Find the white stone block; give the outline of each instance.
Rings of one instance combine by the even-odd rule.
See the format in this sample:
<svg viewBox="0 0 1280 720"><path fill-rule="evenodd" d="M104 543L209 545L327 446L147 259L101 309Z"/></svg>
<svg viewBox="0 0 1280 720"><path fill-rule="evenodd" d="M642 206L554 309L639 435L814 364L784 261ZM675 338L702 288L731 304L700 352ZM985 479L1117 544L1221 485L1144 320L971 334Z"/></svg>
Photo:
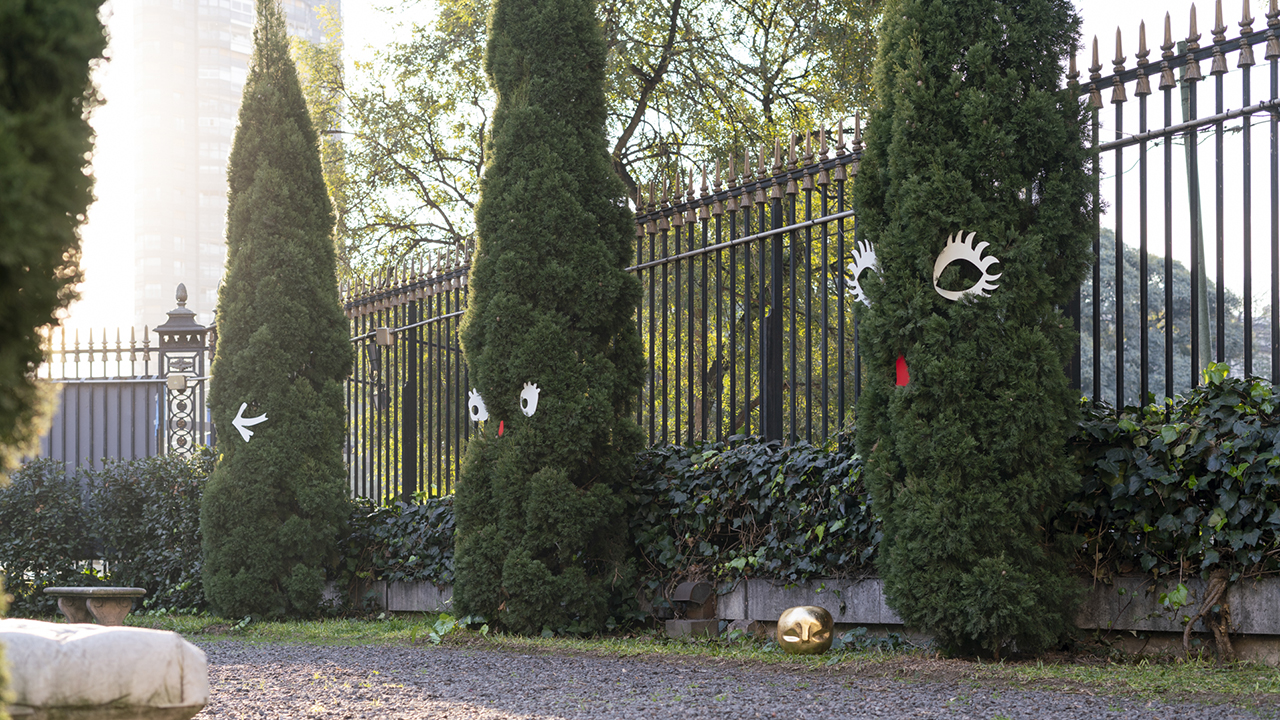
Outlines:
<svg viewBox="0 0 1280 720"><path fill-rule="evenodd" d="M185 720L200 712L209 696L205 653L174 632L127 627L110 627L88 624L62 624L20 619L0 620L0 636L11 671L11 691L15 693L16 716L33 709L36 715L48 714L81 720L125 717Z"/></svg>

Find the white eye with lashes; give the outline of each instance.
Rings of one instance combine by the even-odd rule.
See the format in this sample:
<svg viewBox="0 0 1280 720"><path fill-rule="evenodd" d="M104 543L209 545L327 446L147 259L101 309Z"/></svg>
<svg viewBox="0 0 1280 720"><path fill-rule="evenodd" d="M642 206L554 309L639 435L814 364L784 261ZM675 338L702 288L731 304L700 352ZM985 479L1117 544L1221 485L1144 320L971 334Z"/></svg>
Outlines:
<svg viewBox="0 0 1280 720"><path fill-rule="evenodd" d="M974 247L973 242L976 233L971 232L962 240L962 230L949 237L943 250L936 259L933 274L934 289L943 297L956 302L967 295L987 297L991 291L999 287L993 282L1000 278L1002 274L990 274L989 270L991 266L1000 262L995 256L982 257L982 253L990 243L983 242ZM971 287L961 291L946 290L938 286L938 281L945 268L957 260L963 260L971 263L982 272L982 278Z"/></svg>
<svg viewBox="0 0 1280 720"><path fill-rule="evenodd" d="M862 302L869 307L870 303L861 286L859 278L865 270L879 271L875 252L870 242L865 240L855 243L853 254L853 262L846 266L849 276L846 280L847 285L852 289L854 300Z"/></svg>
<svg viewBox="0 0 1280 720"><path fill-rule="evenodd" d="M525 416L533 416L537 409L538 402L540 391L536 384L529 383L525 383L522 391L520 395L520 400L521 410Z"/></svg>
<svg viewBox="0 0 1280 720"><path fill-rule="evenodd" d="M482 397L476 389L472 389L469 394L468 408L471 420L477 422L482 422L488 419L488 412Z"/></svg>

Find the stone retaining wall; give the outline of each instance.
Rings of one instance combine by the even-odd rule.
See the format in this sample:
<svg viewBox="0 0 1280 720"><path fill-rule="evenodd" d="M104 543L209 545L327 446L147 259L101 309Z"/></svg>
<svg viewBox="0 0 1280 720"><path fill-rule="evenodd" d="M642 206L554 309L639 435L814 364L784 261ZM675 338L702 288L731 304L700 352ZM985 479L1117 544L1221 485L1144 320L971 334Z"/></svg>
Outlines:
<svg viewBox="0 0 1280 720"><path fill-rule="evenodd" d="M799 605L817 605L829 610L837 624L874 627L891 631L902 628L902 620L887 606L880 578L854 580L816 580L789 586L767 580L749 579L721 585L717 599L717 617L722 620L773 623L785 609ZM1084 630L1117 631L1113 639L1129 651L1179 652L1184 618L1196 614L1207 584L1197 577L1182 580L1189 587L1188 606L1172 611L1161 604L1160 595L1178 584L1174 579L1158 586L1148 577L1120 577L1109 585L1099 584L1082 588L1085 594L1076 622ZM1234 633L1242 642L1233 641L1241 658L1280 666L1280 578L1238 582L1227 593ZM382 608L392 612L452 612L452 587L423 583L378 583L371 590L382 601ZM1201 620L1194 628L1196 632L1210 633Z"/></svg>

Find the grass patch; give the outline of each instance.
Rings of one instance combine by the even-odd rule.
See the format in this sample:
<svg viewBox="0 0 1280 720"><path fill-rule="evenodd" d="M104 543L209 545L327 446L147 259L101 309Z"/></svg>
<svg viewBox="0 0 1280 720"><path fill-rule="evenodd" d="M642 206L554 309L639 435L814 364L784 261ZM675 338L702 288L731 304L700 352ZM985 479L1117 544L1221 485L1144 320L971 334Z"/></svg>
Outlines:
<svg viewBox="0 0 1280 720"><path fill-rule="evenodd" d="M422 615L385 615L369 619L333 619L279 622L238 621L204 616L176 615L132 615L127 624L176 631L198 642L228 639L251 642L355 645L378 644L432 646L434 629L442 646L541 654L581 654L615 657L686 659L765 670L809 672L832 679L877 677L919 682L937 682L1115 695L1134 695L1148 699L1224 702L1269 708L1280 704L1280 669L1242 662L1217 668L1211 661L1137 658L1060 653L1033 659L996 662L943 658L931 650L908 645L848 647L819 656L789 656L773 643L743 636L732 639L670 639L655 631L592 637L527 637L440 624L448 616Z"/></svg>

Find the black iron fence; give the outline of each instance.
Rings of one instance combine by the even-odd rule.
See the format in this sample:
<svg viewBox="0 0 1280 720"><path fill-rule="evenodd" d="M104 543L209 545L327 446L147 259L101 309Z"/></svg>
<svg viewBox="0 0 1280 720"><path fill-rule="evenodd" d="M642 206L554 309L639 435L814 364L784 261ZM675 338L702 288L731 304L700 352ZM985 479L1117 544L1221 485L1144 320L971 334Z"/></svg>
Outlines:
<svg viewBox="0 0 1280 720"><path fill-rule="evenodd" d="M853 218L847 195L860 151L856 136L849 145L841 128L829 142L825 132L760 155L694 178L682 193L648 191L638 202L635 272L645 291L635 322L647 351L649 372L638 403L637 419L653 444L754 433L775 437L823 438L850 420L857 391L856 323L843 269L852 251ZM379 499L420 492L433 495L452 492L471 427L467 411L468 382L457 333L466 298L467 265L445 271L396 277L353 290L344 300L359 358L347 389L350 418L348 457L354 494Z"/></svg>
<svg viewBox="0 0 1280 720"><path fill-rule="evenodd" d="M1237 35L1229 38L1219 4L1211 39L1201 46L1192 9L1185 41L1174 41L1171 18L1166 18L1157 57L1141 29L1132 66L1127 66L1119 33L1110 75L1103 75L1096 39L1087 78L1078 74L1074 57L1069 80L1094 109L1092 134L1099 223L1093 244L1098 261L1069 312L1080 321L1081 343L1070 373L1084 394L1122 405L1171 396L1195 386L1208 362L1229 362L1236 374L1280 377L1280 12L1272 0L1265 27L1258 30L1246 7ZM861 149L856 122L852 138L820 134L695 175L675 192L646 187L637 199L635 264L631 267L645 289L636 322L649 361L636 418L652 443L722 439L738 433L819 440L851 422L862 375L858 353L856 281L860 254L849 196ZM385 280L379 287L362 287L345 299L360 357L350 385L352 491L381 500L406 492L452 492L471 427L466 412L467 376L457 337L468 267ZM1255 47L1270 67L1256 73Z"/></svg>
<svg viewBox="0 0 1280 720"><path fill-rule="evenodd" d="M728 163L727 183L722 183L720 167L710 187L704 170L699 188L692 177L682 197L653 193L638 199L636 272L645 290L636 325L647 352L649 370L636 418L652 443L719 439L738 434L757 434L772 438L824 438L850 420L858 391L856 321L845 269L853 251L854 219L848 195L861 151L858 136L847 146L842 128L837 130L831 148L826 133L792 141L785 154L779 145L759 157L744 156L740 174L734 162Z"/></svg>
<svg viewBox="0 0 1280 720"><path fill-rule="evenodd" d="M37 377L54 396L54 411L49 431L40 439L38 455L66 462L69 473L79 466L100 469L103 460L140 458L165 453L189 454L197 445L212 445L216 439L207 412L205 393L206 369L214 351L210 330L193 322L195 313L185 307L186 291L180 284L177 295L178 307L168 313L168 321L153 329L119 331L68 330L57 329L47 338L47 361L37 370Z"/></svg>
<svg viewBox="0 0 1280 720"><path fill-rule="evenodd" d="M1122 405L1183 393L1200 382L1200 371L1211 361L1230 363L1234 374L1280 378L1280 215L1280 128L1276 122L1280 108L1280 16L1274 0L1260 29L1245 3L1238 34L1229 37L1219 0L1210 39L1199 34L1194 6L1190 8L1185 39L1176 40L1170 15L1150 37L1163 41L1154 49L1143 26L1139 30L1133 64L1128 66L1119 29L1110 74L1103 76L1096 37L1087 78L1080 78L1072 62L1072 78L1094 109L1095 174L1101 213L1094 247L1099 260L1081 292L1081 354L1073 378L1087 395ZM1256 71L1258 53L1269 67Z"/></svg>
<svg viewBox="0 0 1280 720"><path fill-rule="evenodd" d="M467 413L468 378L457 333L466 299L467 266L444 270L438 269L382 279L375 285L354 288L343 301L351 325L356 357L353 373L347 384L348 432L347 457L352 494L380 500L422 492L433 496L451 493L460 470L462 453L471 429Z"/></svg>

